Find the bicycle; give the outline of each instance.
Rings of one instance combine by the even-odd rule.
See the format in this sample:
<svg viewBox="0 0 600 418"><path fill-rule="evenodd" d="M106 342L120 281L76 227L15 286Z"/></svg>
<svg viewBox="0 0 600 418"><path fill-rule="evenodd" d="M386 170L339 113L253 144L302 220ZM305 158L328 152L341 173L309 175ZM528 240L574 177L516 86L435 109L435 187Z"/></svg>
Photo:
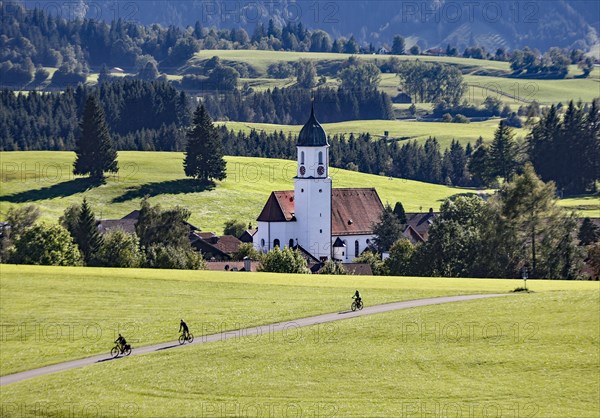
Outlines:
<svg viewBox="0 0 600 418"><path fill-rule="evenodd" d="M186 341L190 343L192 343L194 339L194 337L191 333L187 333L187 337L182 333L179 338L179 344L181 345L185 344Z"/></svg>
<svg viewBox="0 0 600 418"><path fill-rule="evenodd" d="M110 353L112 357L113 358L117 358L118 356L122 354L123 355L128 356L131 354L132 350L131 346L129 344L125 344L125 346L121 348L118 344L116 346L112 348Z"/></svg>
<svg viewBox="0 0 600 418"><path fill-rule="evenodd" d="M363 304L362 300L356 300L352 302L351 309L352 311L361 310L363 309Z"/></svg>

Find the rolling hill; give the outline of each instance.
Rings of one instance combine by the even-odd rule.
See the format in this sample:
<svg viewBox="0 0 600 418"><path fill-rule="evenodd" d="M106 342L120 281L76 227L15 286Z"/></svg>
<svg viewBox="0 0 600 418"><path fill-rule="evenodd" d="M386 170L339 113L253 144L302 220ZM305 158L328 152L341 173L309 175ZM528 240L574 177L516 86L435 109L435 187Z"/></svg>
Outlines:
<svg viewBox="0 0 600 418"><path fill-rule="evenodd" d="M152 203L159 203L166 207L181 205L190 209L192 213L190 222L205 231L222 232L223 224L226 220L233 219L254 223L271 191L293 189L293 178L296 168L296 161L240 157L226 157L228 178L211 190L198 188L194 182L184 177L182 165L183 157L182 153L154 152L119 152L119 175L108 178L106 184L93 188L85 178L75 178L72 174L73 152L2 152L0 208L0 217L4 217L8 209L14 205L37 204L41 209L45 221L56 222L68 204L81 203L84 196L90 202L97 216L102 219L120 218L138 207L143 196L149 196ZM334 187L375 187L384 203L401 201L407 211L425 211L431 208L438 209L444 198L465 193L477 193L477 190L443 186L402 179L385 177L332 168L330 172L334 182ZM562 205L575 207L581 215L598 216L600 208L597 197L590 196L577 199L564 199Z"/></svg>
<svg viewBox="0 0 600 418"><path fill-rule="evenodd" d="M354 37L362 44L391 44L394 35L399 34L408 38L409 45L418 44L422 49L437 46L445 47L449 43L462 49L469 46L480 45L492 51L499 46L514 48L528 46L543 49L555 46L568 47L575 45L588 49L597 42L600 10L598 3L590 0L573 1L559 0L548 2L537 0L525 2L497 2L490 0L475 2L455 2L447 0L426 0L418 2L392 2L379 0L364 2L297 2L290 0L282 0L275 2L238 2L231 0L218 0L208 4L196 1L145 1L142 7L135 3L125 3L116 8L110 0L100 0L91 5L83 1L68 8L69 15L109 20L118 17L147 24L157 23L185 27L199 21L206 27L229 28L243 28L251 35L257 23L267 24L271 18L277 26L282 26L288 23L301 23L307 28L324 30L334 37ZM39 4L28 0L24 4Z"/></svg>
<svg viewBox="0 0 600 418"><path fill-rule="evenodd" d="M464 146L469 142L473 146L480 136L487 142L492 140L499 123L499 119L491 119L486 121L463 124L435 122L422 122L407 120L359 120L344 122L321 124L328 135L343 134L347 136L351 133L358 134L367 132L376 137L383 137L384 133L388 132L390 137L405 140L415 140L420 143L424 143L427 138L434 137L439 141L442 150L450 148L451 143L454 138ZM258 131L291 133L297 135L303 126L297 125L284 125L242 122L216 122L222 124L235 131L249 132L253 129ZM515 137L525 137L528 131L527 129L515 129Z"/></svg>

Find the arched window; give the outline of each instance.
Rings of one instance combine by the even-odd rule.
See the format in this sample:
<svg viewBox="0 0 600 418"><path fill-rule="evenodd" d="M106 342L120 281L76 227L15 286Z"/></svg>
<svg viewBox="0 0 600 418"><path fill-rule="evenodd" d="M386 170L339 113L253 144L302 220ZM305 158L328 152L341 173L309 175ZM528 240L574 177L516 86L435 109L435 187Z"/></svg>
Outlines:
<svg viewBox="0 0 600 418"><path fill-rule="evenodd" d="M263 239L261 239L261 247L264 247L265 245L265 240Z"/></svg>
<svg viewBox="0 0 600 418"><path fill-rule="evenodd" d="M358 257L359 255L359 241L357 240L355 240L355 257Z"/></svg>
<svg viewBox="0 0 600 418"><path fill-rule="evenodd" d="M318 162L320 165L323 164L323 152L319 152L318 157Z"/></svg>
<svg viewBox="0 0 600 418"><path fill-rule="evenodd" d="M294 245L294 241L295 240L291 239L289 241L289 248L292 248Z"/></svg>
<svg viewBox="0 0 600 418"><path fill-rule="evenodd" d="M300 162L303 166L305 163L305 155L303 150L301 153L300 160Z"/></svg>
<svg viewBox="0 0 600 418"><path fill-rule="evenodd" d="M280 247L280 241L279 239L275 239L274 242L274 247Z"/></svg>

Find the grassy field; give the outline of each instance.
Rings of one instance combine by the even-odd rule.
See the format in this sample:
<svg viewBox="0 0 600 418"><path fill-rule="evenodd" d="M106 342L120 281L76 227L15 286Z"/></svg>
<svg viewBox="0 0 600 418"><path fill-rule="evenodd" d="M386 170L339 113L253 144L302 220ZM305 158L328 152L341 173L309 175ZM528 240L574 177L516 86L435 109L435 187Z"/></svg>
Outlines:
<svg viewBox="0 0 600 418"><path fill-rule="evenodd" d="M600 96L600 68L595 68L587 79L576 78L582 74L576 65L571 65L566 79L544 80L507 78L511 73L509 62L502 62L470 59L458 57L398 56L400 60L407 61L416 60L445 63L458 66L464 74L468 89L464 100L479 105L488 96L498 97L506 104L525 104L532 100L545 104L582 100L588 102ZM317 65L326 67L335 64L340 64L352 55L345 54L271 51L236 50L203 50L190 60L189 65L198 64L214 56L219 56L223 62L231 64L236 63L244 63L253 67L262 76L251 83L253 88L260 90L277 86L282 87L290 84L288 80L275 80L267 78L267 69L270 64L282 61L292 63L302 58L315 61ZM396 96L399 80L395 74L382 74L380 88L392 96ZM383 62L391 56L369 55L359 55L360 60ZM335 83L337 79L328 77L328 80ZM247 78L239 83L248 82Z"/></svg>
<svg viewBox="0 0 600 418"><path fill-rule="evenodd" d="M295 62L300 59L307 59L317 61L323 63L340 63L353 56L349 54L326 53L310 52L298 52L251 50L202 50L195 55L188 64L192 64L211 58L218 55L223 62L242 62L251 65L259 74L266 74L269 65L280 61L287 62ZM447 63L459 66L462 70L475 72L490 71L499 74L510 74L510 64L505 62L472 59L453 57L415 56L404 55L406 56L398 56L399 60L408 61L418 59L422 61ZM386 62L391 56L373 55L359 55L359 58L370 61Z"/></svg>
<svg viewBox="0 0 600 418"><path fill-rule="evenodd" d="M453 139L458 140L464 147L470 142L473 146L480 136L486 141L491 142L499 123L499 118L485 121L462 124L435 122L422 122L407 120L359 120L343 122L322 124L328 135L343 134L349 135L351 133L358 134L368 132L375 137L382 137L387 130L390 136L407 140L415 140L423 144L430 136L438 139L442 150L449 148ZM280 131L287 133L298 134L302 125L284 125L242 122L218 122L237 132L239 130L249 132L253 129L269 132ZM528 129L523 128L514 130L517 138L526 136ZM318 108L316 111L318 119Z"/></svg>
<svg viewBox="0 0 600 418"><path fill-rule="evenodd" d="M2 335L2 349L0 353L0 375L109 351L119 331L136 347L177 339L179 319L185 318L196 336L234 329L294 319L315 314L340 311L348 308L355 289L360 288L368 304L373 304L435 296L474 293L508 292L516 287L520 281L493 280L477 280L449 281L425 279L397 279L366 277L333 277L260 273L242 274L207 271L179 271L140 269L68 268L2 265L1 289Z"/></svg>
<svg viewBox="0 0 600 418"><path fill-rule="evenodd" d="M478 105L488 96L499 97L505 104L519 105L535 100L542 104L547 104L577 100L589 101L600 96L600 68L595 68L587 79L580 79L581 72L576 65L571 65L566 79L550 80L542 80L509 78L511 73L510 64L506 62L470 59L460 57L406 56L396 56L403 61L415 60L444 63L456 66L463 72L468 88L465 100ZM258 78L242 78L238 81L240 87L247 83L255 90L264 90L268 88L290 86L295 83L294 79L270 79L267 74L267 69L270 64L283 61L293 63L300 59L307 59L315 61L318 67L329 68L340 64L352 55L346 54L250 50L203 50L190 59L185 68L198 65L214 56L219 56L225 64L243 63L252 67L258 74ZM380 88L394 97L397 93L399 81L395 74L382 74ZM388 60L391 56L371 55L359 55L360 59L381 63ZM97 82L98 73L90 73L86 82L93 84ZM169 80L180 80L182 75L174 72L166 74ZM333 77L328 77L328 85L335 86L340 81ZM50 73L49 81L57 68L45 67ZM122 76L126 75L116 73L112 76Z"/></svg>
<svg viewBox="0 0 600 418"><path fill-rule="evenodd" d="M85 196L99 219L119 219L131 211L139 208L141 199L148 195L153 204L159 203L165 207L181 205L190 209L192 213L190 222L203 230L221 233L225 220L236 219L254 223L272 190L292 190L296 166L294 161L240 157L226 157L228 178L212 189L200 189L191 180L184 178L182 166L183 155L179 153L157 152L119 152L120 174L107 179L106 184L95 187L83 178L75 177L70 173L75 153L50 151L40 152L1 152L0 219L4 217L9 208L15 205L35 204L39 206L44 220L55 223L69 204L80 204ZM402 201L406 211L427 211L430 207L437 210L444 199L457 194L476 193L473 189L459 188L367 174L332 168L330 172L335 187L375 187L384 203ZM597 195L563 200L559 204L578 211L581 216L600 217L600 203Z"/></svg>
<svg viewBox="0 0 600 418"><path fill-rule="evenodd" d="M505 102L525 104L534 100L541 104L548 105L560 102L567 104L569 100L589 102L596 98L600 97L600 79L596 76L583 79L579 78L560 80L533 80L466 75L464 80L468 85L467 98L468 102L481 103L488 96L496 97Z"/></svg>
<svg viewBox="0 0 600 418"><path fill-rule="evenodd" d="M56 415L171 416L366 416L460 416L509 416L597 416L600 380L599 335L599 284L595 282L529 281L533 294L410 309L296 330L295 334L278 332L112 361L5 386L0 393L0 402L6 415L18 411L21 416L52 414ZM90 337L72 342L3 338L2 373L40 363L40 355L54 355L53 360L91 353L90 347L108 350L116 330L114 324L133 323L132 331L144 342L175 336L179 317L184 315L198 336L198 323L211 324L260 324L310 313L344 310L355 287L360 288L368 304L440 294L504 292L518 286L521 281L493 280L285 276L280 275L93 269L2 266L2 320L5 331L12 323L55 324L71 324L77 338L86 323L98 324L103 331L101 342L94 346Z"/></svg>
<svg viewBox="0 0 600 418"><path fill-rule="evenodd" d="M227 219L237 219L254 224L271 191L293 189L293 177L296 172L296 161L235 157L227 157L228 178L211 190L200 189L192 181L185 178L182 166L183 154L163 152L119 152L120 173L116 176L110 177L104 185L93 187L85 179L73 177L71 171L75 153L49 151L43 152L4 152L0 155L2 162L0 204L0 220L12 205L36 204L41 208L43 219L55 222L69 204L80 203L85 196L91 204L97 216L102 219L120 218L140 206L141 199L148 194L152 203L159 203L165 207L183 205L192 211L190 222L205 231L222 232L223 224ZM407 211L427 210L431 207L437 209L444 199L455 194L476 193L472 190L384 177L331 168L330 173L336 187L375 187L384 203L402 201Z"/></svg>

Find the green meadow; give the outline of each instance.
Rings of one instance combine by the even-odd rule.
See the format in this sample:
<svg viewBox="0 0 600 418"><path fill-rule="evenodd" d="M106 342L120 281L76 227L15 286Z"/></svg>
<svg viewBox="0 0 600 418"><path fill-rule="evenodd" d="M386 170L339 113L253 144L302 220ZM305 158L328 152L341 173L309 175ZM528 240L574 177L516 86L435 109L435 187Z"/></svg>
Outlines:
<svg viewBox="0 0 600 418"><path fill-rule="evenodd" d="M510 105L522 105L534 100L541 104L547 105L560 102L566 103L571 100L588 102L600 96L600 68L595 68L588 78L579 78L582 72L574 65L570 66L569 73L565 79L542 79L514 78L510 77L512 71L508 62L504 62L455 57L413 56L395 56L402 61L412 61L416 60L449 64L457 67L463 72L468 89L464 98L467 102L479 105L489 96L496 97ZM300 59L307 59L315 61L317 67L328 68L340 65L352 55L348 54L247 50L203 50L190 59L187 65L198 65L214 56L219 56L224 63L229 64L243 63L249 65L259 74L259 78L240 80L240 85L247 82L254 88L260 90L276 87L283 87L293 85L293 80L287 79L279 80L267 78L267 69L270 64L281 62L293 63ZM399 78L394 74L383 74L379 87L393 97L398 93ZM392 56L370 55L358 55L359 59L381 63L387 61ZM334 77L327 77L329 83L337 84L339 80Z"/></svg>
<svg viewBox="0 0 600 418"><path fill-rule="evenodd" d="M381 138L387 130L390 137L405 140L415 140L422 144L430 137L435 137L439 142L442 150L449 149L452 141L456 140L465 146L469 143L474 146L477 139L481 136L485 142L491 142L499 123L500 119L493 119L481 122L474 122L467 124L435 122L422 122L410 120L357 120L342 122L321 124L328 135L343 134L347 137L351 134L369 133L375 138ZM236 132L241 130L247 133L254 129L258 131L291 133L297 135L302 127L301 125L285 125L243 122L217 122ZM527 128L514 129L516 138L524 138L528 132ZM318 119L318 109L316 113Z"/></svg>
<svg viewBox="0 0 600 418"><path fill-rule="evenodd" d="M516 106L526 104L533 100L545 105L561 102L566 103L571 100L588 102L600 96L600 68L594 68L588 79L580 78L581 72L576 65L571 65L566 79L541 79L515 78L511 77L510 63L504 62L455 57L415 56L395 56L402 61L412 61L416 60L449 64L457 67L463 72L468 89L464 98L467 102L480 105L487 96L497 97L506 104ZM347 54L250 50L203 50L193 56L178 72L166 74L169 80L180 80L186 68L201 64L214 56L219 56L224 63L230 65L241 63L248 65L256 72L257 78L239 78L239 88L247 83L251 87L256 90L278 87L289 87L295 85L295 78L285 79L273 79L268 76L267 69L270 64L281 62L295 63L298 59L307 59L315 61L318 69L333 68L340 65L352 55ZM394 74L383 74L379 87L393 97L398 93L399 78ZM391 55L358 55L359 59L381 63L390 59ZM87 81L92 84L97 82L98 73L90 73ZM327 84L333 86L340 84L336 77L327 77ZM46 67L51 77L57 68ZM124 76L115 72L115 76Z"/></svg>
<svg viewBox="0 0 600 418"><path fill-rule="evenodd" d="M0 401L5 415L36 416L42 415L183 416L317 416L397 416L562 416L597 416L600 381L599 326L600 292L598 282L528 281L534 293L424 307L363 317L284 332L273 332L106 362L4 386L0 392ZM8 373L110 350L115 333L121 331L139 346L176 338L179 318L184 316L195 336L320 313L346 310L355 287L360 289L367 304L451 294L507 292L521 284L521 280L307 276L243 273L40 267L2 265L0 310L2 318L1 374ZM103 332L82 334L86 326Z"/></svg>
<svg viewBox="0 0 600 418"><path fill-rule="evenodd" d="M301 59L309 59L323 65L340 64L352 56L351 54L346 54L311 52L273 51L255 50L201 50L188 62L189 66L217 56L225 63L241 62L250 65L260 74L266 74L269 65L280 61L293 63ZM464 71L483 72L487 71L507 75L511 72L509 63L497 61L479 60L469 58L453 57L418 56L403 55L397 57L403 61L410 61L418 59L422 61L446 63L459 66ZM355 55L367 61L386 62L391 55L366 55Z"/></svg>
<svg viewBox="0 0 600 418"><path fill-rule="evenodd" d="M366 301L371 304L455 294L507 292L515 288L520 281L493 280L467 281L449 281L425 279L398 279L367 277L336 277L259 273L237 274L229 272L138 269L75 268L1 265L2 349L0 353L0 374L4 375L37 367L110 351L118 333L122 333L134 347L176 340L180 317L186 319L195 336L289 320L312 315L348 310L355 289L360 288Z"/></svg>
<svg viewBox="0 0 600 418"><path fill-rule="evenodd" d="M190 222L205 231L222 232L224 222L230 218L254 223L272 190L293 190L293 178L296 174L296 161L240 157L226 157L228 177L211 189L199 188L194 181L186 178L183 172L183 153L119 151L120 172L115 176L109 177L104 185L97 186L89 183L87 179L73 176L71 172L75 154L71 152L41 151L29 152L4 152L0 154L1 168L0 219L14 205L36 204L40 207L44 220L56 222L68 205L76 203L80 204L84 197L90 202L97 216L102 219L121 218L134 209L139 209L142 197L148 196L153 204L159 203L165 207L181 205L190 209L192 213ZM437 209L444 199L457 194L476 193L473 189L459 188L367 174L333 168L329 171L336 187L375 187L384 203L402 201L407 211L427 210L431 207Z"/></svg>
<svg viewBox="0 0 600 418"><path fill-rule="evenodd" d="M105 184L93 185L86 178L76 177L71 174L74 152L30 151L25 152L4 152L0 154L1 163L0 194L0 218L4 217L9 208L20 205L34 204L40 207L43 220L56 223L66 207L72 204L80 204L84 197L90 202L97 217L101 219L117 219L140 207L141 198L148 196L151 203L169 207L181 205L190 209L192 213L190 222L204 231L222 232L224 221L231 219L254 223L272 190L293 190L293 178L296 172L296 161L243 157L226 157L228 177L211 189L202 188L184 176L182 165L183 153L120 151L119 156L120 173L108 178ZM475 189L451 187L402 179L379 176L334 168L329 170L335 187L375 187L384 203L401 201L408 212L426 211L430 208L438 209L444 199L456 195L479 192ZM600 202L597 196L583 196L559 201L561 205L577 211L580 216L600 217Z"/></svg>

